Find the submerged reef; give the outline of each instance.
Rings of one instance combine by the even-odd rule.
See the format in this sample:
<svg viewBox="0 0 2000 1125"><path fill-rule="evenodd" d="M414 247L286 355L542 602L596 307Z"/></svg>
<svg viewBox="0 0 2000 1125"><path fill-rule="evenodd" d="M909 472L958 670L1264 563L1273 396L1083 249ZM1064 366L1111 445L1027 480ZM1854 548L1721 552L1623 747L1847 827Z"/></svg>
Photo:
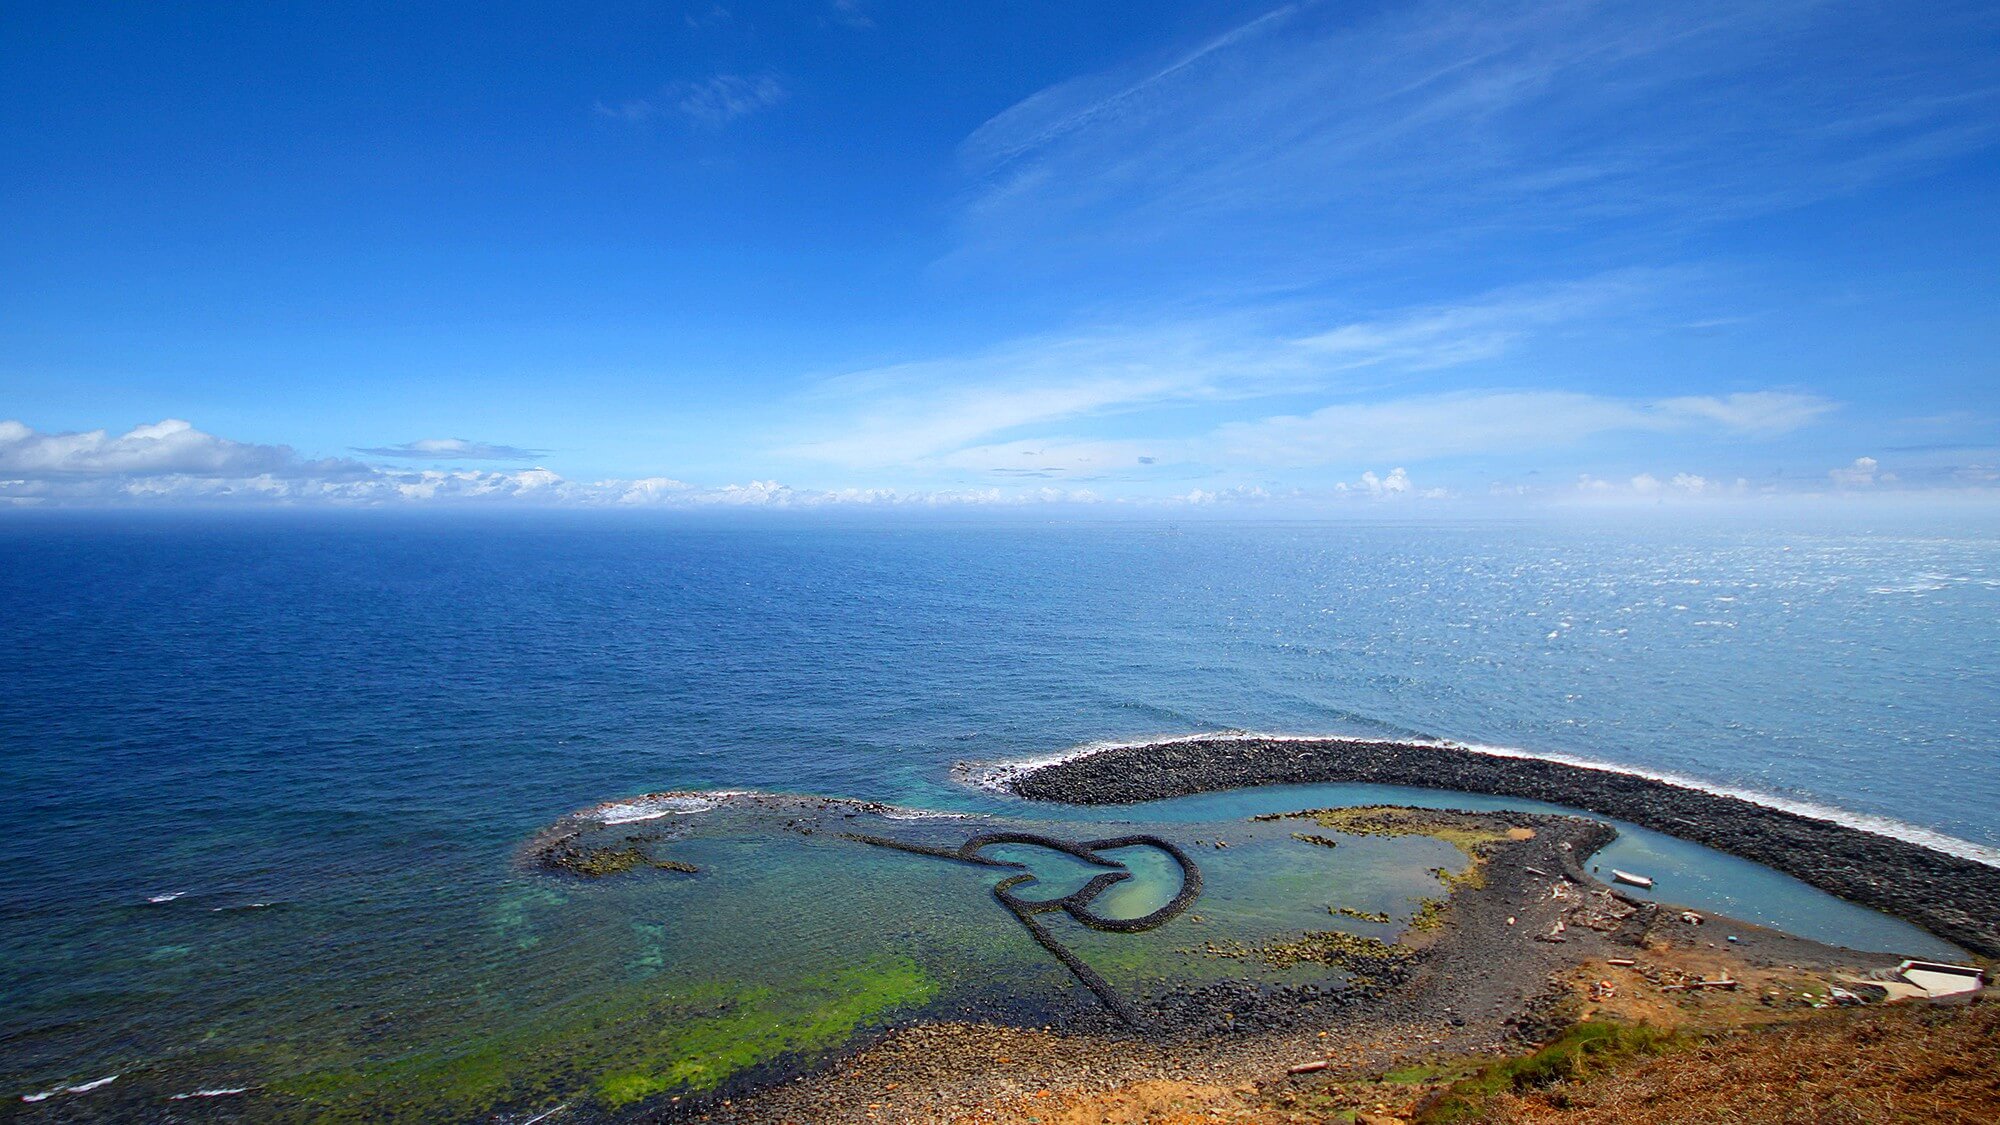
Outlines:
<svg viewBox="0 0 2000 1125"><path fill-rule="evenodd" d="M643 846L656 840L658 836L629 835L622 844L580 845L573 834L553 840L537 850L537 859L546 868L586 878L600 878L646 867L685 874L698 874L700 868L682 861L656 857Z"/></svg>

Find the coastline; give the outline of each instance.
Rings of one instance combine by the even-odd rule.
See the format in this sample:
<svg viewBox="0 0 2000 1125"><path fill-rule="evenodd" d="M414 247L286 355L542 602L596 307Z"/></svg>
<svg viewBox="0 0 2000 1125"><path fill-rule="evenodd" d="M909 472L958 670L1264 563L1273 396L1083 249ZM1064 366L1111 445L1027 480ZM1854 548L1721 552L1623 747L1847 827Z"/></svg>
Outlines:
<svg viewBox="0 0 2000 1125"><path fill-rule="evenodd" d="M1346 944L1340 932L1310 932L1265 946L1210 940L1205 953L1231 964L1288 957L1342 971L1342 983L1262 984L1235 968L1218 979L1133 992L1130 1015L1092 1003L1084 973L1071 997L1030 1020L1002 1004L966 1003L857 1018L846 1044L828 1052L785 1048L709 1087L604 1101L514 1087L479 1110L519 1121L710 1121L757 1125L1021 1125L1052 1121L1107 1121L1145 1099L1165 1099L1189 1113L1143 1120L1181 1125L1232 1114L1257 1125L1290 1125L1299 1098L1415 1107L1450 1084L1385 1081L1384 1072L1524 1056L1598 1011L1615 1020L1692 1020L1737 1031L1771 1019L1811 1019L1825 981L1838 972L1887 970L1894 958L1833 947L1714 914L1687 925L1675 911L1630 898L1588 874L1589 860L1616 832L1600 820L1550 811L1433 809L1359 805L1260 813L1252 821L1291 821L1343 835L1424 835L1455 843L1470 861L1462 872L1434 871L1444 889L1393 942ZM1888 886L1934 894L1953 889L1943 872L1959 867L2000 881L2000 869L1843 825L1650 778L1575 764L1436 744L1247 736L1205 736L1085 749L1010 768L1008 789L1028 799L1103 806L1273 783L1364 782L1528 797L1662 829L1776 867L1809 854L1835 874L1855 867ZM564 816L527 842L518 856L524 870L589 881L652 868L668 879L700 879L706 870L637 842L673 847L702 813L738 806L772 816L783 832L880 843L851 833L857 816L896 821L967 818L865 801L735 790L657 792L599 803ZM368 1099L332 1099L276 1079L264 1085L230 1084L251 1119L386 1114ZM87 1107L102 1120L166 1097L159 1075L127 1071L112 1098ZM1743 982L1714 997L1673 991L1705 977ZM1979 884L1933 906L1976 913ZM1326 845L1325 837L1292 831L1291 838ZM1400 812L1411 822L1381 831ZM85 1108L56 1098L51 1109Z"/></svg>
<svg viewBox="0 0 2000 1125"><path fill-rule="evenodd" d="M999 777L999 784L1028 800L1090 805L1124 804L1261 785L1304 783L1384 784L1530 799L1621 819L1769 866L1844 899L1895 915L1978 954L2000 957L2000 868L1903 839L1745 799L1618 770L1546 758L1488 753L1446 744L1325 738L1207 735L1142 743L1107 745L1026 765Z"/></svg>
<svg viewBox="0 0 2000 1125"><path fill-rule="evenodd" d="M1673 912L1623 897L1587 873L1589 859L1615 832L1599 821L1547 813L1403 810L1444 820L1469 816L1535 830L1481 850L1480 878L1452 882L1442 923L1398 938L1399 962L1369 986L1299 996L1242 988L1203 989L1157 1008L1161 1019L1142 1029L1087 1023L1037 1027L951 1020L903 1026L827 1065L723 1103L685 1104L658 1121L707 1120L748 1125L1031 1125L1036 1122L1122 1122L1182 1125L1225 1118L1265 1125L1332 1119L1408 1123L1450 1080L1384 1077L1392 1072L1453 1074L1446 1060L1500 1060L1524 1055L1587 1018L1646 1019L1731 1029L1813 1018L1820 1003L1805 995L1835 971L1885 969L1894 958L1840 949L1711 913L1701 925L1686 925ZM1741 992L1672 991L1676 982L1700 978L1740 979ZM1293 1110L1315 1103L1328 1112L1301 1118ZM1616 997L1602 1000L1606 978L1617 982ZM1310 810L1278 816L1313 818Z"/></svg>
<svg viewBox="0 0 2000 1125"><path fill-rule="evenodd" d="M1366 967L1366 979L1322 989L1223 983L1175 989L1139 1000L1147 1018L1132 1026L1085 1018L1037 1028L998 1021L925 1021L899 1028L823 1068L742 1096L732 1104L693 1103L661 1120L708 1119L750 1125L863 1125L884 1120L926 1125L1007 1125L1040 1119L1049 1090L1100 1090L1134 1082L1234 1087L1282 1076L1289 1065L1336 1050L1363 1054L1377 1067L1419 1050L1498 1051L1518 1049L1553 1030L1551 980L1587 954L1634 947L1659 919L1659 911L1641 906L1607 923L1612 894L1580 866L1614 834L1599 821L1542 813L1420 811L1446 825L1460 820L1533 829L1501 845L1482 849L1481 878L1447 887L1447 921L1433 930L1409 929L1389 948L1393 956ZM1839 953L1774 932L1743 926L1741 950L1804 963L1836 963ZM1536 939L1566 922L1575 928L1561 943ZM1556 881L1585 891L1565 900L1548 894ZM1601 930L1577 922L1594 915Z"/></svg>

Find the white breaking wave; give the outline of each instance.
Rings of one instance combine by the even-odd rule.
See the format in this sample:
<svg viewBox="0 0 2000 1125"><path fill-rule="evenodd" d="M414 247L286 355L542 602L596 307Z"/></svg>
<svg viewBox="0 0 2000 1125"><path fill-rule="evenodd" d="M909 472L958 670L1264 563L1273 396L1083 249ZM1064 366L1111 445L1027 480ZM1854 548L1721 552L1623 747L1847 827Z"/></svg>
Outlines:
<svg viewBox="0 0 2000 1125"><path fill-rule="evenodd" d="M753 790L707 790L666 792L607 802L587 809L575 815L608 826L711 811L737 798L755 798L773 802L811 803L824 801L862 807L884 818L897 820L964 819L973 814L899 807L853 798L786 795Z"/></svg>
<svg viewBox="0 0 2000 1125"><path fill-rule="evenodd" d="M177 891L149 896L146 901L153 904L162 904L174 901L189 893L185 891Z"/></svg>
<svg viewBox="0 0 2000 1125"><path fill-rule="evenodd" d="M2000 868L2000 850L1887 817L1843 810L1814 803L1711 782L1679 773L1628 766L1569 755L1441 739L1306 735L1231 731L1087 743L1055 753L1011 761L986 763L963 763L953 771L963 783L1011 795L1013 782L1044 768L1117 749L1166 743L1268 741L1334 743L1390 742L1463 751L1498 757L1546 760L1597 771L1640 777L1687 789L1727 797L1908 842L1950 855Z"/></svg>
<svg viewBox="0 0 2000 1125"><path fill-rule="evenodd" d="M907 808L889 805L878 814L884 819L904 821L921 820L943 820L976 819L975 814Z"/></svg>
<svg viewBox="0 0 2000 1125"><path fill-rule="evenodd" d="M583 814L606 825L637 822L675 815L684 815L710 811L731 797L745 795L748 791L734 790L726 791L712 791L653 794L626 800L609 802L595 807Z"/></svg>
<svg viewBox="0 0 2000 1125"><path fill-rule="evenodd" d="M114 1082L120 1076L115 1074L103 1078L75 1085L63 1086L35 1094L21 1095L20 1100L27 1103L36 1103L61 1094L71 1094L86 1093Z"/></svg>
<svg viewBox="0 0 2000 1125"><path fill-rule="evenodd" d="M239 1095L249 1092L250 1087L235 1087L233 1088L206 1088L184 1093L170 1095L169 1100L184 1100Z"/></svg>
<svg viewBox="0 0 2000 1125"><path fill-rule="evenodd" d="M1014 796L1013 782L1047 767L1113 750L1163 743L1210 741L1262 737L1289 737L1253 735L1248 732L1233 731L1188 735L1172 735L1124 740L1097 740L1047 754L1025 758L992 762L961 762L953 767L953 775L961 784L1007 796Z"/></svg>

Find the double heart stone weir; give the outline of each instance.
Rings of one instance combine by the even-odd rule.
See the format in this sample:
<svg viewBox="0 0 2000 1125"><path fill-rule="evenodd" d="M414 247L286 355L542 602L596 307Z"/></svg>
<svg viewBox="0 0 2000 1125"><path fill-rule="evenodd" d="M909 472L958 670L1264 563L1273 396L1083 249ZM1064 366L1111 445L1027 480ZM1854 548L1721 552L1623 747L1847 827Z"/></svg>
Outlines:
<svg viewBox="0 0 2000 1125"><path fill-rule="evenodd" d="M1061 943L1036 920L1038 915L1061 911L1089 929L1114 933L1136 933L1155 929L1185 911L1202 892L1200 869L1185 852L1168 840L1148 834L1076 842L1027 832L998 832L975 835L955 848L931 846L873 836L844 833L845 838L866 844L988 867L1019 870L993 887L993 897L1015 917L1037 943L1060 962L1116 1016L1130 1025L1138 1018L1104 978ZM1098 853L1132 847L1151 847L1169 856L1181 870L1181 887L1172 899L1154 911L1136 918L1110 918L1095 911L1091 904L1107 889L1133 877L1125 865ZM1014 890L1037 879L1025 864L982 855L982 849L1003 845L1023 845L1052 849L1106 870L1070 894L1055 899L1033 900L1020 897Z"/></svg>

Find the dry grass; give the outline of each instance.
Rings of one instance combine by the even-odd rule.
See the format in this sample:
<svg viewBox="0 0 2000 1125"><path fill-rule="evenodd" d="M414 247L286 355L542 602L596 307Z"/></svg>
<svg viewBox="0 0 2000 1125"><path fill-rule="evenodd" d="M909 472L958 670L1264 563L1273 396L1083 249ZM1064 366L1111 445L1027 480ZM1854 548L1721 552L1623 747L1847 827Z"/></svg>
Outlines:
<svg viewBox="0 0 2000 1125"><path fill-rule="evenodd" d="M1504 1122L1510 1125L1662 1125L1682 1123L1820 1125L1870 1125L1920 1122L1941 1125L1989 1125L2000 1120L2000 1007L1989 1005L1967 1008L1907 1007L1831 1012L1806 1020L1722 1035L1676 1051L1540 1089L1501 1094L1458 1120Z"/></svg>
<svg viewBox="0 0 2000 1125"><path fill-rule="evenodd" d="M1305 1091L1282 1085L1259 1093L1247 1085L1230 1088L1183 1081L1138 1081L1096 1091L1047 1091L995 1101L953 1120L956 1125L1194 1125L1222 1120L1245 1125L1704 1125L1992 1125L2000 1120L2000 1005L1951 1008L1908 1006L1815 1013L1804 1019L1739 1031L1685 1029L1668 1033L1639 1025L1595 1021L1579 1025L1540 1051L1503 1060L1446 1062Z"/></svg>

